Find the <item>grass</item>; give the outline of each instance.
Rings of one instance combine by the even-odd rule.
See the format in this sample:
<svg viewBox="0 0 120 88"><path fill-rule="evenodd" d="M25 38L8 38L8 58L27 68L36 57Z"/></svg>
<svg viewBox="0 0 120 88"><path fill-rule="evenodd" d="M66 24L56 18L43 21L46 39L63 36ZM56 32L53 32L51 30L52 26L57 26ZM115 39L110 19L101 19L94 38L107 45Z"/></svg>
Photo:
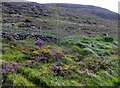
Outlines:
<svg viewBox="0 0 120 88"><path fill-rule="evenodd" d="M26 86L27 87L28 86L35 87L36 85L29 81L25 78L23 78L25 77L20 74L16 74L14 75L9 75L8 77L12 82L13 80L13 85L10 86Z"/></svg>
<svg viewBox="0 0 120 88"><path fill-rule="evenodd" d="M71 38L74 40L72 40L66 39L61 41L57 44L48 44L45 46L41 48L37 47L34 43L34 39L29 39L21 41L11 42L7 40L3 39L3 48L2 52L3 52L2 56L2 60L4 61L6 60L11 63L11 62L15 62L19 63L20 66L17 72L18 73L12 74L10 73L7 77L5 85L24 86L46 87L55 86L117 86L120 84L118 74L119 65L118 64L117 50L114 48L118 46L117 41L114 40L110 41L103 41L104 38L102 37L90 38L84 37L72 36ZM64 58L60 56L63 59L54 60L55 56L53 55L63 55L61 54L56 54L51 51L53 49L59 52L64 52L63 54ZM59 74L53 71L53 67L58 65L62 65L62 69ZM44 62L36 60L36 56L40 56L47 57L47 59L42 59L44 60L48 60ZM44 53L38 51L42 50L40 49L49 50L50 54L49 58L48 56L44 56L46 51L44 51ZM28 66L25 64L29 61L33 61L34 64L32 66ZM37 52L37 54L33 54L33 51ZM81 57L77 57L78 53ZM79 64L82 63L84 62L87 64ZM88 72L86 72L86 69L88 69ZM112 37L108 37L108 39L110 38ZM77 37L77 41L76 38L76 37ZM72 51L75 50L77 51Z"/></svg>

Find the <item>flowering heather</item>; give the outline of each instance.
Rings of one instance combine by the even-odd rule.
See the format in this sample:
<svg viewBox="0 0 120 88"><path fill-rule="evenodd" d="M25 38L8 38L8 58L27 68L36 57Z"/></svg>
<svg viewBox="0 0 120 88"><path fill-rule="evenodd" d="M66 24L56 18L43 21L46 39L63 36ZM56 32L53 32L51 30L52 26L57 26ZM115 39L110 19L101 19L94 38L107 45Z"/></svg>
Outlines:
<svg viewBox="0 0 120 88"><path fill-rule="evenodd" d="M38 56L34 59L37 61L41 61L44 57L40 56Z"/></svg>
<svg viewBox="0 0 120 88"><path fill-rule="evenodd" d="M88 71L90 70L86 69L85 72L87 74L90 72Z"/></svg>
<svg viewBox="0 0 120 88"><path fill-rule="evenodd" d="M83 55L77 54L76 56L79 60L83 60L85 57Z"/></svg>
<svg viewBox="0 0 120 88"><path fill-rule="evenodd" d="M47 44L43 41L44 40L39 39L35 41L35 45L39 46L40 48L44 46L45 45Z"/></svg>
<svg viewBox="0 0 120 88"><path fill-rule="evenodd" d="M30 66L30 68L33 64L33 61L29 60L25 63L25 66Z"/></svg>
<svg viewBox="0 0 120 88"><path fill-rule="evenodd" d="M3 66L3 67L5 70L8 66L8 62L6 61L4 61Z"/></svg>
<svg viewBox="0 0 120 88"><path fill-rule="evenodd" d="M58 74L60 74L58 73L62 70L62 66L55 66L51 69Z"/></svg>
<svg viewBox="0 0 120 88"><path fill-rule="evenodd" d="M65 50L59 51L61 50L54 49L50 50L54 53L58 53L65 54Z"/></svg>
<svg viewBox="0 0 120 88"><path fill-rule="evenodd" d="M88 64L85 62L81 62L78 64L83 65Z"/></svg>
<svg viewBox="0 0 120 88"><path fill-rule="evenodd" d="M63 57L63 55L59 53L58 52L55 56L56 59L62 59Z"/></svg>
<svg viewBox="0 0 120 88"><path fill-rule="evenodd" d="M54 54L54 58L57 59L62 59L66 56L65 55L63 51L52 50L52 51Z"/></svg>
<svg viewBox="0 0 120 88"><path fill-rule="evenodd" d="M19 63L13 62L12 66L16 69L20 66L17 64Z"/></svg>
<svg viewBox="0 0 120 88"><path fill-rule="evenodd" d="M7 61L4 61L3 64L2 70L3 74L13 73L16 72L19 66L18 63L14 62L13 61L12 65L9 65Z"/></svg>
<svg viewBox="0 0 120 88"><path fill-rule="evenodd" d="M50 50L54 53L58 53L58 50L54 49Z"/></svg>
<svg viewBox="0 0 120 88"><path fill-rule="evenodd" d="M42 56L36 56L35 59L37 61L47 60L49 58Z"/></svg>

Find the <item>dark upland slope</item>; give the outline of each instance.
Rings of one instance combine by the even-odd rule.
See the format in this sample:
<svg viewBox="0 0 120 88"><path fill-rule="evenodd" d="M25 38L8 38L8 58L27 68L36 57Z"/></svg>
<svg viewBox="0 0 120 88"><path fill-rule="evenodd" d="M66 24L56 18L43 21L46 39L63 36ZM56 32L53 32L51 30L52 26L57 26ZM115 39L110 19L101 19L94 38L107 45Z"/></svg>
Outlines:
<svg viewBox="0 0 120 88"><path fill-rule="evenodd" d="M56 4L42 4L31 2L22 2L24 3L18 2L11 2L13 3L4 2L3 4L2 2L3 22L3 32L7 32L12 33L20 33L24 34L25 33L32 33L44 35L48 35L57 37L62 38L71 35L85 35L90 37L99 35L108 34L114 37L115 38L117 38L118 29L117 24L118 19L118 14L103 8L92 6L86 5L68 4L62 4L64 3Z"/></svg>

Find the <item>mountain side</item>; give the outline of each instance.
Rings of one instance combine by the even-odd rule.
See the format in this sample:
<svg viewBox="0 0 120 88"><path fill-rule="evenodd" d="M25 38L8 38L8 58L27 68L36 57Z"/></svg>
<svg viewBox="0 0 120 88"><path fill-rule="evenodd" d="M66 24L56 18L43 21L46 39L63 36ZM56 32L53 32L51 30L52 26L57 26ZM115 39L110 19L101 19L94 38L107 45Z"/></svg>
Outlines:
<svg viewBox="0 0 120 88"><path fill-rule="evenodd" d="M16 33L22 33L20 32L26 33L26 31L29 33L40 33L44 35L48 34L52 36L56 36L60 38L60 37L62 38L66 36L73 35L78 35L95 36L105 34L107 33L115 38L117 38L118 29L117 26L117 14L111 11L98 7L86 5L67 4L41 4L32 2L20 3L20 2L8 3L4 2L3 4L2 2L3 22L3 32L6 31L12 32L13 31ZM9 30L7 26L5 29L6 25L10 27Z"/></svg>
<svg viewBox="0 0 120 88"><path fill-rule="evenodd" d="M118 14L109 10L108 10L104 8L94 6L88 5L84 5L70 4L55 4L58 6L68 8L78 9L82 9L83 10L91 13L101 17L105 19L114 20L118 20Z"/></svg>
<svg viewBox="0 0 120 88"><path fill-rule="evenodd" d="M2 3L2 45L1 52L2 66L1 70L2 72L2 77L1 84L2 82L2 87L7 86L22 86L26 87L33 86L36 88L40 87L43 88L50 88L53 86L95 86L115 86L115 88L119 88L120 82L119 73L118 52L118 41L113 38L117 39L117 35L118 31L117 22L116 18L114 18L114 13L110 11L98 7L90 6L77 5L67 4L49 4L27 3L11 3ZM104 13L108 13L105 17ZM113 16L109 15L113 13Z"/></svg>

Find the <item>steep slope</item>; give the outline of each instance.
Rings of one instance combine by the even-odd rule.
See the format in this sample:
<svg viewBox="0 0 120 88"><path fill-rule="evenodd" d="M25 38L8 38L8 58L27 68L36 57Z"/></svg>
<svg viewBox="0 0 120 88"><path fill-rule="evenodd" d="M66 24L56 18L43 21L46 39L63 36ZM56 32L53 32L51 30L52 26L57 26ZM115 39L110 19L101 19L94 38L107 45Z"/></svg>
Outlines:
<svg viewBox="0 0 120 88"><path fill-rule="evenodd" d="M2 3L2 33L2 51L1 49L2 57L2 87L13 86L29 87L30 86L45 88L50 88L56 86L114 86L116 88L120 85L118 57L118 42L113 38L117 38L117 21L113 12L97 7L92 6L88 6L67 4L49 4L27 3L15 3ZM108 13L106 14L103 13Z"/></svg>
<svg viewBox="0 0 120 88"><path fill-rule="evenodd" d="M84 5L70 4L55 4L58 6L67 8L80 9L85 10L83 11L89 12L96 15L101 17L105 19L113 20L117 20L119 18L117 16L118 14L106 9L99 7L88 5Z"/></svg>
<svg viewBox="0 0 120 88"><path fill-rule="evenodd" d="M117 38L117 31L118 33L117 26L117 14L108 10L99 7L83 5L67 4L41 4L30 2L32 3L12 3L4 3L6 2L2 3L3 7L3 32L8 32L6 31L17 33L26 33L26 31L29 33L40 33L43 35L49 34L49 35L57 37L62 38L66 36L73 35L80 35L93 36L105 34L109 34L114 37ZM9 25L9 29L8 27Z"/></svg>

